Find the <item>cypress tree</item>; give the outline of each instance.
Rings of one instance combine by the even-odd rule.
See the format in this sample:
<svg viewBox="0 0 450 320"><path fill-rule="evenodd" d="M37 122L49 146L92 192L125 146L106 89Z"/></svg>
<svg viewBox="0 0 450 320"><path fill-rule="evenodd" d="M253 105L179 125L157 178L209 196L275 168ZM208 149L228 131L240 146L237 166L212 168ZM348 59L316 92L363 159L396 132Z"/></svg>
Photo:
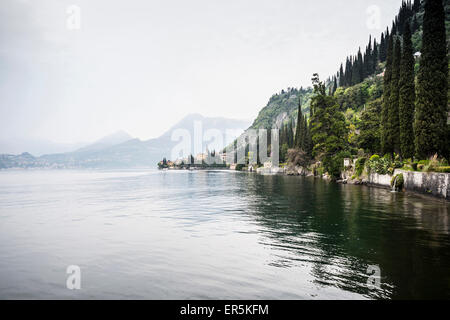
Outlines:
<svg viewBox="0 0 450 320"><path fill-rule="evenodd" d="M361 114L361 120L359 124L360 134L357 138L358 147L363 149L367 152L372 154L380 152L380 116L382 105L380 98L373 101L369 102L366 106L364 110Z"/></svg>
<svg viewBox="0 0 450 320"><path fill-rule="evenodd" d="M388 49L391 35L390 34L388 26L385 32L385 37L386 53L386 57L385 61L386 61L388 52L387 53Z"/></svg>
<svg viewBox="0 0 450 320"><path fill-rule="evenodd" d="M313 145L311 133L311 126L307 124L309 123L308 122L305 114L304 119L304 127L303 125L304 130L304 134L303 149L308 156L309 157L311 157L313 148Z"/></svg>
<svg viewBox="0 0 450 320"><path fill-rule="evenodd" d="M384 77L384 84L383 105L381 117L381 124L382 128L381 139L381 143L382 153L387 154L385 153L391 152L391 146L389 142L389 122L388 124L389 116L389 105L391 90L392 71L393 49L393 37L389 37L389 41L387 45L386 61L386 65Z"/></svg>
<svg viewBox="0 0 450 320"><path fill-rule="evenodd" d="M372 59L372 63L373 61L372 68L372 73L373 75L376 71L378 63L379 56L378 55L378 49L379 47L377 42L375 38L374 40L373 48Z"/></svg>
<svg viewBox="0 0 450 320"><path fill-rule="evenodd" d="M301 148L303 139L303 128L304 124L303 120L303 116L301 108L301 101L299 98L298 113L297 122L295 140L295 147L297 148Z"/></svg>
<svg viewBox="0 0 450 320"><path fill-rule="evenodd" d="M362 66L362 60L361 51L359 50L358 54L355 58L352 69L352 74L351 85L355 85L361 82Z"/></svg>
<svg viewBox="0 0 450 320"><path fill-rule="evenodd" d="M384 33L382 33L381 38L379 52L379 56L380 62L382 62L386 61L387 45L385 39Z"/></svg>
<svg viewBox="0 0 450 320"><path fill-rule="evenodd" d="M400 145L402 158L412 158L414 155L414 134L413 127L414 119L415 87L414 68L415 62L413 54L414 54L412 44L409 22L407 21L404 27L403 44L403 48L401 60L399 85L400 89L399 94Z"/></svg>
<svg viewBox="0 0 450 320"><path fill-rule="evenodd" d="M420 9L421 5L421 0L414 0L413 9L414 13L418 13Z"/></svg>
<svg viewBox="0 0 450 320"><path fill-rule="evenodd" d="M351 61L348 57L346 61L345 78L345 86L350 86L351 84L352 74L352 70Z"/></svg>
<svg viewBox="0 0 450 320"><path fill-rule="evenodd" d="M364 61L365 67L365 76L368 76L372 74L373 72L373 64L372 50L373 52L372 45L372 38L373 37L369 36L369 43L367 47Z"/></svg>
<svg viewBox="0 0 450 320"><path fill-rule="evenodd" d="M284 135L284 139L283 144L289 145L288 127L288 124L285 123L283 126Z"/></svg>
<svg viewBox="0 0 450 320"><path fill-rule="evenodd" d="M289 148L293 148L294 146L294 142L293 127L292 120L290 120L288 126L287 125L288 133L288 144Z"/></svg>
<svg viewBox="0 0 450 320"><path fill-rule="evenodd" d="M408 14L407 9L407 4L403 1L402 0L402 5L399 12L398 19L398 31L400 35L403 35L404 30L403 28Z"/></svg>
<svg viewBox="0 0 450 320"><path fill-rule="evenodd" d="M441 0L429 0L425 2L425 11L423 25L423 40L420 65L417 84L417 90L415 128L416 156L422 159L431 156L436 153L444 155L447 147L448 141L446 141L447 123L447 87L448 65L446 41L445 18L444 8Z"/></svg>
<svg viewBox="0 0 450 320"><path fill-rule="evenodd" d="M357 64L357 69L359 72L359 81L355 84L357 84L363 81L365 77L365 72L364 63L361 51L361 49L359 49L357 59L358 63Z"/></svg>
<svg viewBox="0 0 450 320"><path fill-rule="evenodd" d="M393 25L392 23L391 34L390 36L395 36L397 34L398 30L398 18L397 16L394 20Z"/></svg>
<svg viewBox="0 0 450 320"><path fill-rule="evenodd" d="M390 146L389 151L392 152L400 153L400 134L399 111L399 85L400 73L401 51L401 43L399 38L397 36L394 46L394 51L392 63L392 75L390 87L389 107L388 116L389 116L388 123L388 142Z"/></svg>
<svg viewBox="0 0 450 320"><path fill-rule="evenodd" d="M280 147L287 142L286 128L285 124L282 124L280 130L280 139L279 137L280 143Z"/></svg>
<svg viewBox="0 0 450 320"><path fill-rule="evenodd" d="M345 86L344 72L343 68L343 64L341 64L339 74L339 87L341 87Z"/></svg>
<svg viewBox="0 0 450 320"><path fill-rule="evenodd" d="M307 150L307 135L308 125L306 119L306 115L302 117L302 128L300 145L300 149L306 152Z"/></svg>
<svg viewBox="0 0 450 320"><path fill-rule="evenodd" d="M416 16L414 16L412 20L411 27L411 33L414 34L415 32L419 30L420 26L419 24Z"/></svg>
<svg viewBox="0 0 450 320"><path fill-rule="evenodd" d="M336 91L337 89L337 79L335 76L334 79L332 90L332 94L333 96Z"/></svg>

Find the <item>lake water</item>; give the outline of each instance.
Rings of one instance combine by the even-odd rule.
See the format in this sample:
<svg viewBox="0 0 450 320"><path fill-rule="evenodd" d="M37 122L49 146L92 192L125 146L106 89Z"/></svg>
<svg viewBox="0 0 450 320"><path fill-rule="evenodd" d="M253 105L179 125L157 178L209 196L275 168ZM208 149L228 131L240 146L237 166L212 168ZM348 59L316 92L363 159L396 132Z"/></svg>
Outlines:
<svg viewBox="0 0 450 320"><path fill-rule="evenodd" d="M150 170L128 171L6 171L0 172L0 299L41 299L46 298L79 299L363 299L450 298L450 216L448 203L409 194L392 193L388 190L328 183L320 179L278 176L266 176L226 171L162 171ZM66 269L71 264L81 268L81 290L66 289ZM375 275L369 278L368 268L380 272L379 284Z"/></svg>

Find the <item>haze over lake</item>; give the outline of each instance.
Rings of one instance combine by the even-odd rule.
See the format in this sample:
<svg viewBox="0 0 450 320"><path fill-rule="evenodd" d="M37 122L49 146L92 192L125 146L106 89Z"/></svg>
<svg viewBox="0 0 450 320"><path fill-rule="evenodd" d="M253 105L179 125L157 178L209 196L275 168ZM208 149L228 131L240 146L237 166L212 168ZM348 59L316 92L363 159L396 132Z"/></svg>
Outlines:
<svg viewBox="0 0 450 320"><path fill-rule="evenodd" d="M102 171L0 171L0 299L85 298L152 299L309 299L450 298L450 232L448 203L432 199L380 189L330 183L320 179L278 176L263 176L231 171L166 171L144 170ZM81 267L81 290L67 290L66 285L66 269L70 264ZM381 273L380 286L370 289L367 282L369 266L378 267Z"/></svg>

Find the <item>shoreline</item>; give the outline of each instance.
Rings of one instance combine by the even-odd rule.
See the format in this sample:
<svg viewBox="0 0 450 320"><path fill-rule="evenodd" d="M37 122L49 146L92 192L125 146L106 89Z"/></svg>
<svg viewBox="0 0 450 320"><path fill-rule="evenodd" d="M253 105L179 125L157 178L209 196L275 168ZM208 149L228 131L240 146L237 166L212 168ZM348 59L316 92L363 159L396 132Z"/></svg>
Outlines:
<svg viewBox="0 0 450 320"><path fill-rule="evenodd" d="M343 174L339 180L333 180L327 175L315 175L310 171L303 168L295 167L297 168L275 168L258 168L255 173L262 175L276 175L287 176L310 177L319 178L330 182L334 182L338 184L345 184L359 186L363 186L389 190L393 190L391 183L392 178L400 174L406 176L404 185L401 190L395 191L401 193L409 193L420 196L424 198L440 200L449 203L450 201L450 173L420 172L412 172L396 169L392 175L380 175L372 172L368 177L357 179L351 179Z"/></svg>
<svg viewBox="0 0 450 320"><path fill-rule="evenodd" d="M312 171L300 167L292 168L285 167L267 168L262 167L251 170L235 170L228 168L220 167L216 168L206 167L198 167L189 169L183 168L159 169L162 171L231 171L255 174L268 176L272 175L302 177L312 177L339 184L344 184L389 190L393 190L391 183L392 178L399 174L406 175L405 182L401 190L395 190L399 193L408 193L419 196L425 199L433 199L443 201L449 204L450 200L450 173L425 172L413 172L396 169L392 175L387 174L383 175L373 173L366 177L357 179L350 179L344 172L341 176L341 179L333 180L327 174L319 175L314 175Z"/></svg>

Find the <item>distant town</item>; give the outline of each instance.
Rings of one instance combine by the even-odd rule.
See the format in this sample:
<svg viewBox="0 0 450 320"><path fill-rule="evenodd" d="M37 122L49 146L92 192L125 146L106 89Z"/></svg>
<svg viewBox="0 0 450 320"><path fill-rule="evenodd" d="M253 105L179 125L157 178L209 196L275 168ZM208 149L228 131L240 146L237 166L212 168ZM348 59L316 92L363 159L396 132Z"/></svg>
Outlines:
<svg viewBox="0 0 450 320"><path fill-rule="evenodd" d="M191 155L187 157L181 158L174 161L168 160L165 158L157 164L160 170L180 170L187 169L185 170L206 169L226 169L242 171L256 172L258 168L272 168L272 162L268 161L264 163L260 163L259 161L252 161L253 157L253 151L246 152L245 158L240 161L237 161L238 153L234 151L230 153L224 152L218 152L214 151L210 152L207 150L206 152L197 154L196 156Z"/></svg>

